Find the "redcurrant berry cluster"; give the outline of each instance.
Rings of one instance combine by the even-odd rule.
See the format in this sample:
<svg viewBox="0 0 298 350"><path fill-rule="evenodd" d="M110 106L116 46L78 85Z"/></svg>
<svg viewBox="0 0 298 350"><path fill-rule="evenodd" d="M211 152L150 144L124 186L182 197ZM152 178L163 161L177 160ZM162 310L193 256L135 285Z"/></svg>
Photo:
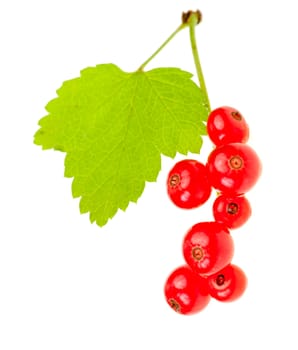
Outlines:
<svg viewBox="0 0 298 350"><path fill-rule="evenodd" d="M207 121L207 133L214 146L205 164L193 159L187 159L177 162L168 174L167 187L168 194L173 203L180 208L187 209L196 208L205 203L209 199L213 189L217 191L217 196L212 207L214 221L197 223L188 230L183 241L183 253L185 264L172 271L165 284L165 296L168 303L176 312L183 314L194 314L205 308L212 297L220 301L233 301L239 298L245 291L247 284L247 279L243 270L232 262L234 254L234 243L230 231L243 225L251 215L251 206L245 195L256 183L261 173L261 163L257 154L247 143L249 136L249 127L243 116L236 109L224 106L211 111Z"/></svg>

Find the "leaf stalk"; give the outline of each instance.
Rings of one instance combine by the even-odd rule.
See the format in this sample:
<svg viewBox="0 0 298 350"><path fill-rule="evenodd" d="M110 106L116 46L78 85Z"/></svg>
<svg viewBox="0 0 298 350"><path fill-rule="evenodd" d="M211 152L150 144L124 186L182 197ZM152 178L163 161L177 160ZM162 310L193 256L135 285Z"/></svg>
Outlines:
<svg viewBox="0 0 298 350"><path fill-rule="evenodd" d="M188 26L188 24L182 23L165 41L147 60L139 67L137 71L143 71L145 67L148 63L156 57L158 53L160 53L165 46L183 29Z"/></svg>

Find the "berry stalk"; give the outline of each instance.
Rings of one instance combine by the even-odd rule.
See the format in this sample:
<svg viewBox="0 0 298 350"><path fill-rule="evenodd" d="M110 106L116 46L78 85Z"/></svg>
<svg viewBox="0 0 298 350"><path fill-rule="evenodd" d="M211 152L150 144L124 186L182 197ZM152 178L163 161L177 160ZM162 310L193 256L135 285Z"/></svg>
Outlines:
<svg viewBox="0 0 298 350"><path fill-rule="evenodd" d="M196 25L201 21L201 14L198 10L197 12L191 12L188 18L187 19L188 25L189 23L190 37L191 47L198 78L200 86L205 96L207 107L210 114L211 110L210 102L206 86L202 68L198 52L195 30Z"/></svg>

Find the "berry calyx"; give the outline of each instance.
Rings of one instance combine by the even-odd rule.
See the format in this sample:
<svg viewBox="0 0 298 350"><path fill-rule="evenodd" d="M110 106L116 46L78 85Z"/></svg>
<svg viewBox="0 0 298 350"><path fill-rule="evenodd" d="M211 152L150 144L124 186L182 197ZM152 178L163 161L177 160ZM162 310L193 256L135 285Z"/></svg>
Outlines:
<svg viewBox="0 0 298 350"><path fill-rule="evenodd" d="M256 152L251 147L246 144L240 143L232 143L222 146L216 147L209 155L206 167L207 167L209 175L209 180L212 186L219 191L228 194L243 194L247 192L255 185L261 174L262 167L261 162Z"/></svg>
<svg viewBox="0 0 298 350"><path fill-rule="evenodd" d="M207 280L194 273L186 264L177 268L171 273L167 279L164 287L164 291L167 302L169 305L175 312L186 315L197 313L202 310L206 307L210 300L210 296L208 290Z"/></svg>
<svg viewBox="0 0 298 350"><path fill-rule="evenodd" d="M198 207L207 201L211 194L211 186L208 179L206 166L198 161L191 159L186 159L176 163L169 173L167 180L167 191L170 198L175 205L181 208L189 209Z"/></svg>
<svg viewBox="0 0 298 350"><path fill-rule="evenodd" d="M248 200L245 196L230 196L222 194L215 199L212 207L214 219L218 222L224 223L227 227L231 229L235 229L241 227L250 218L252 209Z"/></svg>
<svg viewBox="0 0 298 350"><path fill-rule="evenodd" d="M241 143L246 143L249 138L249 127L246 121L240 112L234 108L225 106L214 109L210 114L207 120L207 132L209 137L213 143L217 146L223 145L225 144L238 142Z"/></svg>
<svg viewBox="0 0 298 350"><path fill-rule="evenodd" d="M223 269L215 274L210 276L207 278L209 291L210 295L215 299L225 302L230 302L235 300L242 296L246 289L247 285L247 278L244 272L241 268L234 264L229 264Z"/></svg>
<svg viewBox="0 0 298 350"><path fill-rule="evenodd" d="M191 227L186 234L183 241L183 255L187 263L195 273L206 276L213 274L220 270L230 263L234 254L234 245L233 240L227 228L224 224L216 222L200 222Z"/></svg>

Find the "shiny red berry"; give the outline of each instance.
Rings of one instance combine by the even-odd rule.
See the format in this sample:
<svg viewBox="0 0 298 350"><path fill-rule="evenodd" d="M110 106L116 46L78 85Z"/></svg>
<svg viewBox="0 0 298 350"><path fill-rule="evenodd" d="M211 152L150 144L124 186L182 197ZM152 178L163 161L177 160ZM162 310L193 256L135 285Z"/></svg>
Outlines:
<svg viewBox="0 0 298 350"><path fill-rule="evenodd" d="M165 284L164 291L167 302L172 309L178 313L186 315L197 313L202 310L206 307L210 300L210 296L208 292L207 280L194 273L186 264L175 269L169 276Z"/></svg>
<svg viewBox="0 0 298 350"><path fill-rule="evenodd" d="M239 111L234 108L225 106L212 110L207 120L207 131L209 136L211 140L216 146L237 142L244 143L248 141L249 137L249 129L248 125L246 121Z"/></svg>
<svg viewBox="0 0 298 350"><path fill-rule="evenodd" d="M236 196L230 195L232 196L222 194L217 197L213 203L213 214L215 221L224 223L227 227L231 229L235 229L240 227L250 218L251 214L251 208L250 204L248 200L245 196Z"/></svg>
<svg viewBox="0 0 298 350"><path fill-rule="evenodd" d="M243 270L239 267L233 264L229 264L225 268L213 275L209 276L207 280L208 282L209 292L212 297L220 301L228 302L233 301L237 299L242 296L246 289L247 285L247 278Z"/></svg>
<svg viewBox="0 0 298 350"><path fill-rule="evenodd" d="M211 186L208 179L206 166L198 161L191 159L186 159L176 163L169 173L167 180L167 191L170 198L175 205L181 208L188 209L195 208L201 205L207 201L211 194Z"/></svg>
<svg viewBox="0 0 298 350"><path fill-rule="evenodd" d="M233 143L217 147L209 154L209 155L206 167L207 167L211 185L217 190L226 194L243 194L247 192L255 185L261 174L262 167L261 162L256 152L251 147L246 144L238 143Z"/></svg>
<svg viewBox="0 0 298 350"><path fill-rule="evenodd" d="M183 244L183 255L187 263L197 274L206 275L214 274L230 263L234 254L234 243L229 231L224 224L216 222L200 222L191 227L184 237Z"/></svg>

